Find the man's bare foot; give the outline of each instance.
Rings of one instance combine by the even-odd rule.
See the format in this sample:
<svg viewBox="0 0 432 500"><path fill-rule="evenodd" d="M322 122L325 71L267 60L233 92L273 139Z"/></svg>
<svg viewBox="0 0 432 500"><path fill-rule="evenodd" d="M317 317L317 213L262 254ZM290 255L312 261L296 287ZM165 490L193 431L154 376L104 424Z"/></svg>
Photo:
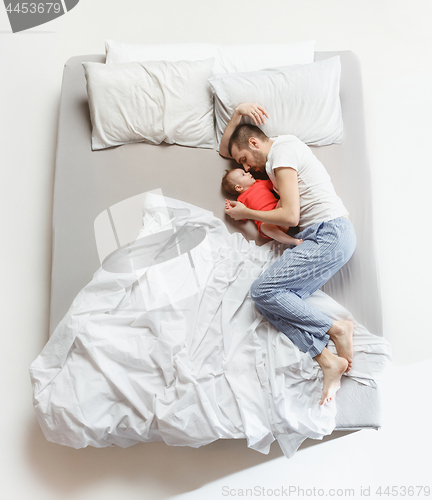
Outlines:
<svg viewBox="0 0 432 500"><path fill-rule="evenodd" d="M340 381L343 374L346 370L349 362L344 358L336 356L330 352L327 348L324 348L322 352L313 359L317 360L323 371L324 377L322 395L319 404L324 405L330 402L335 397L336 393L340 386Z"/></svg>
<svg viewBox="0 0 432 500"><path fill-rule="evenodd" d="M348 366L345 372L349 372L352 366L353 354L353 334L354 326L352 322L348 320L344 321L335 321L329 331L327 332L334 343L339 357L344 358L348 361Z"/></svg>

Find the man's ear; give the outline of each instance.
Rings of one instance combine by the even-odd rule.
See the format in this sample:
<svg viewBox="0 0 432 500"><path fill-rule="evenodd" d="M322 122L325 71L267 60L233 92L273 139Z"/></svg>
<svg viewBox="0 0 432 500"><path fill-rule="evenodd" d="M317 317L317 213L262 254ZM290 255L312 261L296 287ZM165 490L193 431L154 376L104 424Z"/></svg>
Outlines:
<svg viewBox="0 0 432 500"><path fill-rule="evenodd" d="M248 141L249 147L251 149L259 149L260 145L258 139L254 137L250 137Z"/></svg>

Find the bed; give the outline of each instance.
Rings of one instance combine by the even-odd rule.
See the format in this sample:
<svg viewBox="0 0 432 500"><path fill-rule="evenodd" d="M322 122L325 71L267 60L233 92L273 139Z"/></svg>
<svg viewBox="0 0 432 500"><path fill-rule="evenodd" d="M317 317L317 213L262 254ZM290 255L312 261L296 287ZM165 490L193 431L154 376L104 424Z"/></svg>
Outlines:
<svg viewBox="0 0 432 500"><path fill-rule="evenodd" d="M214 218L222 220L230 235L240 234L248 241L254 240L258 248L266 242L258 234L252 221L237 223L224 216L224 194L219 187L222 174L232 163L221 157L214 150L163 144L156 146L150 144L138 143L97 151L91 150L91 124L82 62L105 62L104 55L75 56L65 63L61 96L57 144L52 232L53 236L50 323L50 335L67 314L75 298L97 274L101 264L95 233L95 222L108 208L155 190L162 190L169 209L181 208L181 202L203 209L200 217L207 217L207 210ZM315 52L315 60L320 62L338 54L342 66L340 94L344 124L343 143L313 148L313 152L326 166L337 192L344 201L356 230L358 241L356 251L349 263L322 288L324 292L352 314L358 323L376 336L382 363L389 358L389 349L383 338L381 301L374 239L371 183L365 136L360 67L358 59L351 51L337 52ZM375 384L365 385L349 377L343 377L337 397L337 413L328 416L329 428L338 430L377 429L381 426L379 390ZM66 440L64 429L51 432L49 423L56 419L38 410L39 401L35 394L41 389L36 382L40 367L32 365L32 370L38 419L47 438L53 441L77 447L87 446L129 445L144 440L163 440L174 445L200 446L219 438L243 438L249 436L240 429L231 434L213 434L202 441L175 440L150 432L145 439L130 436L97 442L94 436L86 440ZM291 456L302 440L280 431L277 438L286 455ZM267 436L257 445L248 441L248 445L264 453L268 452L272 440Z"/></svg>

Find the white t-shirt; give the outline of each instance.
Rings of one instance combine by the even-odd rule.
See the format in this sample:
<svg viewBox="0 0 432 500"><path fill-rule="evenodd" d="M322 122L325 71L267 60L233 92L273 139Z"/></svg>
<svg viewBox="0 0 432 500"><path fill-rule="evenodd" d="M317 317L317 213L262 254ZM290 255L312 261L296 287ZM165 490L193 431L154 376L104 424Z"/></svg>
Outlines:
<svg viewBox="0 0 432 500"><path fill-rule="evenodd" d="M275 170L280 167L290 167L297 170L300 199L300 218L299 227L303 229L315 223L328 221L349 214L340 198L336 194L329 175L323 165L312 152L309 147L296 137L292 135L285 135L275 138L267 158L266 171L273 184L275 191L279 193Z"/></svg>

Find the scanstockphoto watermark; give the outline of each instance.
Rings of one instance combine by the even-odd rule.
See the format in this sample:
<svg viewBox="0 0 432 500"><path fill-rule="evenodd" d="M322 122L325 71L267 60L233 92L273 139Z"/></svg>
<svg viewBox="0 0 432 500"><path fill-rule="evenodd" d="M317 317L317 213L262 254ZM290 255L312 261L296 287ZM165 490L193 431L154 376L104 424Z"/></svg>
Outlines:
<svg viewBox="0 0 432 500"><path fill-rule="evenodd" d="M36 1L29 1L31 2L12 0L3 0L4 5L8 16L11 27L13 33L21 32L46 23L51 21L65 14L74 8L79 2L79 0Z"/></svg>
<svg viewBox="0 0 432 500"><path fill-rule="evenodd" d="M214 263L213 272L215 277L225 276L229 274L241 274L242 280L248 280L252 283L263 274L263 256L226 246L214 250L207 244L202 250L200 245L206 242L206 229L200 226L186 224L171 230L165 230L136 240L112 252L105 252L108 256L103 259L101 263L105 270L114 273L122 273L161 264L172 259L180 258L187 253L192 267L195 267L192 254L195 250L211 254ZM310 279L322 281L327 281L333 275L332 262L345 259L342 251L336 251L331 254L324 255L314 260L309 267L285 266L271 266L265 272L267 282L276 282L282 279L295 283ZM283 256L283 251L276 247L276 251L268 254L273 263ZM288 248L287 252L293 251Z"/></svg>
<svg viewBox="0 0 432 500"><path fill-rule="evenodd" d="M222 486L222 496L227 497L291 497L295 498L304 497L321 497L330 496L347 498L351 497L351 498L355 497L355 489L349 488L334 488L326 489L314 487L310 488L304 488L292 485L286 487L282 486L274 488L269 488L257 485L252 488L231 488L228 486Z"/></svg>
<svg viewBox="0 0 432 500"><path fill-rule="evenodd" d="M234 488L226 485L221 488L222 497L238 497L242 498L247 497L280 497L303 498L331 497L348 498L358 498L379 497L388 498L389 496L398 497L429 497L431 493L431 486L413 485L397 485L361 486L354 488L324 488L316 487L306 488L293 485L287 486L281 486L274 488L270 488L257 485L250 488Z"/></svg>

